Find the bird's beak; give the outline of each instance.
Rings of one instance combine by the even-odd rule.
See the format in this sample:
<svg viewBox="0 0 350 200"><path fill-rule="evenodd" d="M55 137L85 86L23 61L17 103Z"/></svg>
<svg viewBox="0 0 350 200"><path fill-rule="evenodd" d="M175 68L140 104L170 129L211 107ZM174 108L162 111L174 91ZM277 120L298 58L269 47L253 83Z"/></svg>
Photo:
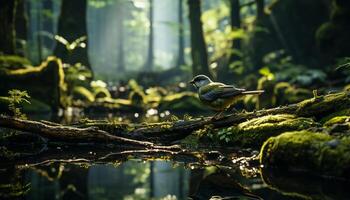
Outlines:
<svg viewBox="0 0 350 200"><path fill-rule="evenodd" d="M194 80L192 80L188 82L191 84L194 84Z"/></svg>

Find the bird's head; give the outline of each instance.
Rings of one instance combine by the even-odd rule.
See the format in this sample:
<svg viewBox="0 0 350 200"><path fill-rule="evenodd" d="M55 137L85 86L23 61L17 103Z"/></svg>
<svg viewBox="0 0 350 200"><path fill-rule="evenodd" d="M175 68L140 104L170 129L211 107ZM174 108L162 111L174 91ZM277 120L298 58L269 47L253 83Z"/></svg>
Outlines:
<svg viewBox="0 0 350 200"><path fill-rule="evenodd" d="M197 89L203 86L207 85L212 82L210 78L204 75L198 75L194 77L189 83L190 83L196 87Z"/></svg>

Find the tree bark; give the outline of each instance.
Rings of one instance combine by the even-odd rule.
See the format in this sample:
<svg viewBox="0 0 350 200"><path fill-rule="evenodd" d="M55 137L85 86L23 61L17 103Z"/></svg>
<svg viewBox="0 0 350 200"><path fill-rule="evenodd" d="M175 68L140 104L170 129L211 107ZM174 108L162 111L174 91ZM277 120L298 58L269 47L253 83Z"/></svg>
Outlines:
<svg viewBox="0 0 350 200"><path fill-rule="evenodd" d="M118 1L117 4L117 9L119 18L118 21L118 27L119 25L118 34L118 65L117 70L118 68L118 73L123 72L125 71L124 52L124 14L123 10L125 9L123 1Z"/></svg>
<svg viewBox="0 0 350 200"><path fill-rule="evenodd" d="M232 30L239 29L241 26L240 7L240 5L239 0L231 0L230 3L230 12L231 26ZM241 47L241 42L238 38L237 40L232 41L232 48L234 49L238 49L238 51ZM235 60L235 55L231 55L231 61Z"/></svg>
<svg viewBox="0 0 350 200"><path fill-rule="evenodd" d="M183 14L183 0L179 0L178 11L178 22L179 26L178 33L179 34L178 37L179 42L178 45L178 55L177 68L179 69L181 65L183 65L185 64L184 53L184 31Z"/></svg>
<svg viewBox="0 0 350 200"><path fill-rule="evenodd" d="M258 20L263 18L265 14L264 10L265 6L265 4L264 0L254 0L256 1L257 11L257 18Z"/></svg>
<svg viewBox="0 0 350 200"><path fill-rule="evenodd" d="M201 17L200 0L188 0L189 12L189 16L191 35L191 43L192 51L191 49L192 65L192 72L194 76L200 74L211 76L209 69L208 62L208 57L207 50L204 38Z"/></svg>
<svg viewBox="0 0 350 200"><path fill-rule="evenodd" d="M149 71L153 70L154 60L154 32L153 28L154 29L153 25L154 21L153 16L153 9L154 3L153 5L153 0L149 0L149 22L150 22L148 42L148 50L147 59L144 66L145 71Z"/></svg>
<svg viewBox="0 0 350 200"><path fill-rule="evenodd" d="M28 24L28 16L26 10L26 1L24 0L17 0L16 11L15 24L16 28L16 37L20 39L27 40Z"/></svg>
<svg viewBox="0 0 350 200"><path fill-rule="evenodd" d="M63 37L70 43L82 36L87 36L86 10L87 4L87 0L62 0L61 7L61 13L59 18L58 27L58 35ZM73 64L77 63L81 63L88 68L91 69L89 61L87 49L88 49L88 42L86 39L84 42L86 46L83 48L78 47L71 52L67 51L66 47L58 42L54 51L55 55L63 60L63 62Z"/></svg>
<svg viewBox="0 0 350 200"><path fill-rule="evenodd" d="M4 54L15 54L15 46L16 48L15 41L16 36L15 29L15 16L16 10L17 0L1 0L0 3L0 51Z"/></svg>

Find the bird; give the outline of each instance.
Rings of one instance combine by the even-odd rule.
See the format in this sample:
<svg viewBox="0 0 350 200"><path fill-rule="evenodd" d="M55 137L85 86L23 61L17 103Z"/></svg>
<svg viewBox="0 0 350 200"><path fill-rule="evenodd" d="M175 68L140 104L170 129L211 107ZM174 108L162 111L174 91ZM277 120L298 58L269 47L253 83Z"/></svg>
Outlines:
<svg viewBox="0 0 350 200"><path fill-rule="evenodd" d="M197 75L188 83L192 84L197 90L198 96L201 102L206 105L212 110L218 112L212 118L216 118L229 108L239 100L246 95L258 95L264 92L264 90L255 90L247 91L246 89L238 88L232 85L227 85L223 83L219 82L213 82L208 76L202 75Z"/></svg>

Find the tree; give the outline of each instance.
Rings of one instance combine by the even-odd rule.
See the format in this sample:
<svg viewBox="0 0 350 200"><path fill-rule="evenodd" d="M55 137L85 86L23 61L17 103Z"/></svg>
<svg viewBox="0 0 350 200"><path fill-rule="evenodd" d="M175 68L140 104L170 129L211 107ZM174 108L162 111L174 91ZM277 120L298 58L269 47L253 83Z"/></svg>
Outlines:
<svg viewBox="0 0 350 200"><path fill-rule="evenodd" d="M1 0L0 3L0 52L1 52L5 54L14 54L15 52L15 36L16 38L15 29L15 11L17 3L17 0Z"/></svg>
<svg viewBox="0 0 350 200"><path fill-rule="evenodd" d="M231 24L232 30L233 30L237 29L241 27L240 9L240 5L239 0L231 0L230 3L230 14ZM233 41L232 47L235 49L240 49L241 47L241 41L237 39L238 40Z"/></svg>
<svg viewBox="0 0 350 200"><path fill-rule="evenodd" d="M178 52L178 56L177 67L180 68L180 66L185 64L184 53L184 31L183 14L183 1L181 0L179 0L178 11L178 21L179 25L178 34L179 43Z"/></svg>
<svg viewBox="0 0 350 200"><path fill-rule="evenodd" d="M265 14L264 12L265 4L264 0L254 0L256 1L257 11L257 19L261 19Z"/></svg>
<svg viewBox="0 0 350 200"><path fill-rule="evenodd" d="M201 74L205 74L206 75L211 76L209 69L208 62L208 58L205 41L204 39L203 32L202 23L200 17L201 17L200 0L188 0L189 12L190 29L191 33L191 45L192 51L191 49L192 65L192 71L193 75Z"/></svg>
<svg viewBox="0 0 350 200"><path fill-rule="evenodd" d="M70 43L81 37L87 36L86 15L87 0L62 0L61 7L61 13L59 18L58 27L58 35L62 37ZM80 63L87 67L87 68L91 69L88 57L87 46L88 42L86 38L82 47L78 47L71 51L67 50L66 46L61 44L62 43L57 43L56 47L53 53L64 61L63 62L69 63L71 64Z"/></svg>
<svg viewBox="0 0 350 200"><path fill-rule="evenodd" d="M122 1L118 1L117 4L117 10L119 18L118 23L118 70L119 72L123 72L125 71L124 52L124 14L123 10L125 9L124 5Z"/></svg>
<svg viewBox="0 0 350 200"><path fill-rule="evenodd" d="M153 22L154 24L153 17L153 0L149 0L149 22L150 22L148 43L148 52L147 59L145 63L144 68L146 70L151 70L153 69L154 61L154 47L153 43L154 39L153 36L154 38Z"/></svg>
<svg viewBox="0 0 350 200"><path fill-rule="evenodd" d="M15 20L16 38L17 38L25 40L27 39L28 23L28 17L26 11L25 0L17 0L16 11L15 16Z"/></svg>

